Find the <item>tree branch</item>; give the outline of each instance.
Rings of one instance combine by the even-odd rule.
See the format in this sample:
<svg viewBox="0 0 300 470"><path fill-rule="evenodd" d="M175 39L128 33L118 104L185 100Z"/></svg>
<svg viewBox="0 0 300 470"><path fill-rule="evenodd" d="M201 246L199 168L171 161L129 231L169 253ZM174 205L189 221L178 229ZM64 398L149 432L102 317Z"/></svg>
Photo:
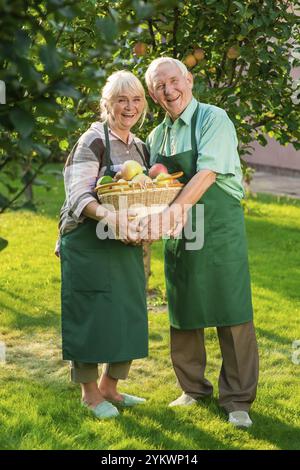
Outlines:
<svg viewBox="0 0 300 470"><path fill-rule="evenodd" d="M174 9L174 16L173 35L173 57L176 58L177 54L177 33L179 22L179 8L177 7L175 8Z"/></svg>
<svg viewBox="0 0 300 470"><path fill-rule="evenodd" d="M275 119L279 117L280 116L275 115L271 117L266 117L260 121L252 125L252 129L256 129L262 126Z"/></svg>
<svg viewBox="0 0 300 470"><path fill-rule="evenodd" d="M8 162L12 160L12 157L9 156L8 155L0 165L0 171L5 167Z"/></svg>
<svg viewBox="0 0 300 470"><path fill-rule="evenodd" d="M60 31L59 32L55 42L56 46L57 45L60 38L66 26L66 22L65 21Z"/></svg>
<svg viewBox="0 0 300 470"><path fill-rule="evenodd" d="M9 201L9 203L5 206L1 208L0 213L1 214L10 207L11 207L14 202L20 197L33 182L42 168L49 162L51 154L50 155L50 156L41 163L38 168L33 175L26 184L17 194L13 199Z"/></svg>
<svg viewBox="0 0 300 470"><path fill-rule="evenodd" d="M153 23L151 19L147 20L147 21L149 29L149 32L151 37L153 49L153 51L156 51L156 45L155 36L153 28Z"/></svg>
<svg viewBox="0 0 300 470"><path fill-rule="evenodd" d="M233 59L232 64L232 71L228 86L229 87L231 87L234 79L235 77L236 71L236 67L237 59Z"/></svg>
<svg viewBox="0 0 300 470"><path fill-rule="evenodd" d="M232 85L230 86L235 87L239 81L241 77L243 72L246 65L246 64L247 63L243 62L240 67L236 78L232 84Z"/></svg>

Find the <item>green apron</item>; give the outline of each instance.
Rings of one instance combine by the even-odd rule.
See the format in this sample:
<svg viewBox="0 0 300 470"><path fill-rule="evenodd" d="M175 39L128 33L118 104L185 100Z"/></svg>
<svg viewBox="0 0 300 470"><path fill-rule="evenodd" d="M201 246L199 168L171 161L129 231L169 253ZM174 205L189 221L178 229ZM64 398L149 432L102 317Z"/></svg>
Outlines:
<svg viewBox="0 0 300 470"><path fill-rule="evenodd" d="M246 236L243 211L239 201L225 192L215 182L206 192L198 202L204 205L204 244L201 249L193 250L185 250L186 240L183 230L181 239L164 240L165 272L170 324L174 327L180 329L192 329L215 326L227 326L245 323L252 320L253 316ZM198 108L197 106L191 124L191 134L192 150L168 157L162 154L165 144L164 140L156 161L165 165L170 173L180 171L184 172L181 182L186 183L196 174L196 162L198 157L195 131ZM196 230L196 205L191 209L192 229Z"/></svg>
<svg viewBox="0 0 300 470"><path fill-rule="evenodd" d="M63 359L89 363L110 363L127 361L148 356L148 330L143 253L141 246L126 245L120 241L111 239L100 240L96 235L97 221L87 218L72 231L62 235L61 244L61 262L62 284L61 298L62 310L62 329ZM105 157L106 163L106 174L112 174L111 168L113 167L110 157L110 148L107 128L105 125L106 147ZM144 163L144 158L139 151Z"/></svg>

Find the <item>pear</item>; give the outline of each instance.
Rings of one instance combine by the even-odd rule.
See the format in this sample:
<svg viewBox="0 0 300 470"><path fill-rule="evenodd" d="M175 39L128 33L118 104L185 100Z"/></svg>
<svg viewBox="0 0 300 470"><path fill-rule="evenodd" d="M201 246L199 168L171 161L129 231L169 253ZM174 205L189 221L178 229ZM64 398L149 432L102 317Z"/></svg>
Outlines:
<svg viewBox="0 0 300 470"><path fill-rule="evenodd" d="M121 173L121 178L127 180L127 181L132 180L133 177L144 172L142 167L137 161L133 160L128 160L123 163L123 164L120 171Z"/></svg>

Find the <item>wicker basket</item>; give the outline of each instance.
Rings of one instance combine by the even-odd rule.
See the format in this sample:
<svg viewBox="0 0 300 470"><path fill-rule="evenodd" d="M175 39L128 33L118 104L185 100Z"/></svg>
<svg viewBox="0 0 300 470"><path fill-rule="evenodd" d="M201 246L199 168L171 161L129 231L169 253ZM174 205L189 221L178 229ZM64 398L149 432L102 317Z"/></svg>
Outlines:
<svg viewBox="0 0 300 470"><path fill-rule="evenodd" d="M105 184L101 186L97 186L95 190L99 200L102 205L109 205L113 206L115 210L123 209L135 206L139 206L149 208L153 207L157 208L159 206L165 207L166 205L170 205L177 196L183 187L182 183L170 181L166 182L161 181L158 186L155 182L143 186L138 183L126 182L125 184L113 183ZM181 172L171 175L173 179L178 178L184 174Z"/></svg>
<svg viewBox="0 0 300 470"><path fill-rule="evenodd" d="M169 185L171 186L156 188L157 187L149 188L142 188L111 192L104 194L98 193L98 199L102 205L112 205L117 210L139 205L147 207L163 205L163 206L171 204L172 202L177 196L181 190L183 185Z"/></svg>

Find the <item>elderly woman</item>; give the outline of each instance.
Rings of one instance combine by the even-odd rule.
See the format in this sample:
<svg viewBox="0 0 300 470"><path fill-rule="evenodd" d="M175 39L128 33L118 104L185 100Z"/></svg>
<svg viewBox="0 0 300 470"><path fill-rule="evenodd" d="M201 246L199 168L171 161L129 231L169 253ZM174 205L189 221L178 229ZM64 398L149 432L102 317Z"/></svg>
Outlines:
<svg viewBox="0 0 300 470"><path fill-rule="evenodd" d="M64 171L66 199L60 213L60 251L62 274L62 321L63 359L71 361L71 377L74 382L81 384L83 404L90 408L99 419L119 415L116 405L131 406L144 402L144 399L116 391L118 380L127 378L132 360L145 357L148 353L148 337L144 271L142 246L130 243L128 238L122 241L109 238L98 238L96 232L97 223L104 217L108 227L114 228L117 213L107 211L97 201L94 190L98 178L104 175L113 176L125 160L136 160L146 169L148 156L145 144L131 133L131 129L139 120L143 121L147 105L142 84L131 72L119 71L109 77L103 89L100 103L101 111L101 121L94 122L78 140L67 159ZM102 375L98 384L98 363L104 364ZM128 221L121 218L120 226ZM126 227L119 227L126 234Z"/></svg>

